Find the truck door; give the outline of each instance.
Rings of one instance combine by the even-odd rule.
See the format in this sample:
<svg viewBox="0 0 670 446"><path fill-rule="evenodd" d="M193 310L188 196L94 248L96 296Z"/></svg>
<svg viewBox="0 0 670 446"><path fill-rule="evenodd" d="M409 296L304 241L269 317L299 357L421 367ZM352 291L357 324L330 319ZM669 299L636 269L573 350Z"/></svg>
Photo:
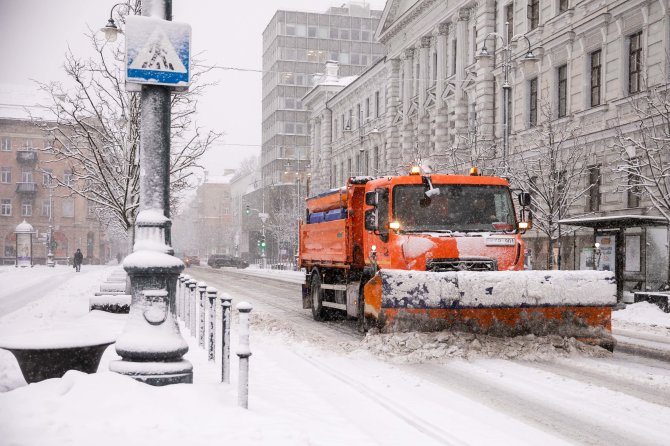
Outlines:
<svg viewBox="0 0 670 446"><path fill-rule="evenodd" d="M369 258L371 247L374 245L376 249L377 262L380 268L386 268L390 267L390 255L388 247L389 235L389 190L386 188L379 188L372 192L367 193L371 195L366 196L366 204L372 204L375 208L366 210L365 220L365 226L367 235L366 252L365 251L366 264L371 263Z"/></svg>

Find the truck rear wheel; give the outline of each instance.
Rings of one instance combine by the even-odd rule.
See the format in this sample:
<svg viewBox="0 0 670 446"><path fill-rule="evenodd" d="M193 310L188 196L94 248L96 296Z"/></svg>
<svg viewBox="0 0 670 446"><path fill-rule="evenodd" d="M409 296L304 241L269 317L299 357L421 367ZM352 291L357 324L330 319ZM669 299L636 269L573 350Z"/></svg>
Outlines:
<svg viewBox="0 0 670 446"><path fill-rule="evenodd" d="M314 320L319 321L323 321L327 319L327 310L323 306L323 294L324 292L321 288L321 280L319 275L317 271L312 273L310 288L310 290L312 301L312 312Z"/></svg>

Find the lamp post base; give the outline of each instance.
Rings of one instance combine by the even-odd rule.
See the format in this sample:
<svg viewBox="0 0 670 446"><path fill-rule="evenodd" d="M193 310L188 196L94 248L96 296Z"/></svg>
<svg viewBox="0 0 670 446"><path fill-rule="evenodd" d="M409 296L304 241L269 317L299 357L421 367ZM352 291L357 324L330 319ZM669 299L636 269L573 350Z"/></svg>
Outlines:
<svg viewBox="0 0 670 446"><path fill-rule="evenodd" d="M184 360L173 362L138 362L127 360L117 360L110 362L109 367L110 371L128 376L138 381L155 386L161 386L175 384L189 384L193 383L193 369L192 364L188 361Z"/></svg>
<svg viewBox="0 0 670 446"><path fill-rule="evenodd" d="M47 257L46 265L49 267L53 267L55 266L55 262L53 256L53 254L49 253Z"/></svg>

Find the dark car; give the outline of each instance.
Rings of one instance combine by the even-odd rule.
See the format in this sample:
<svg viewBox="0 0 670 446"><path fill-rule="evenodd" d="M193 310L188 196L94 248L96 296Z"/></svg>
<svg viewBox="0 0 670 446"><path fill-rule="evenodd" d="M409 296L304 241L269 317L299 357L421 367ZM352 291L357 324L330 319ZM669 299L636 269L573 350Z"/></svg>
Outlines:
<svg viewBox="0 0 670 446"><path fill-rule="evenodd" d="M208 265L213 268L228 267L245 268L249 266L248 262L247 262L240 258L228 255L220 254L209 255L208 261Z"/></svg>
<svg viewBox="0 0 670 446"><path fill-rule="evenodd" d="M185 266L189 267L193 265L198 266L200 265L200 258L197 256L185 256L184 260Z"/></svg>

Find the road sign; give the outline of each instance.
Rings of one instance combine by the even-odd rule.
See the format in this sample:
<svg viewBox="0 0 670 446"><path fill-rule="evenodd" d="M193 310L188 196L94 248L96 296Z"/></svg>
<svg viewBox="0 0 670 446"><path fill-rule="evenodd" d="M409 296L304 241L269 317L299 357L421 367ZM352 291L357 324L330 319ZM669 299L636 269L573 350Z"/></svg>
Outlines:
<svg viewBox="0 0 670 446"><path fill-rule="evenodd" d="M188 24L141 16L127 16L126 21L126 74L128 83L159 85L181 87L188 87L190 80L190 52L191 28Z"/></svg>

